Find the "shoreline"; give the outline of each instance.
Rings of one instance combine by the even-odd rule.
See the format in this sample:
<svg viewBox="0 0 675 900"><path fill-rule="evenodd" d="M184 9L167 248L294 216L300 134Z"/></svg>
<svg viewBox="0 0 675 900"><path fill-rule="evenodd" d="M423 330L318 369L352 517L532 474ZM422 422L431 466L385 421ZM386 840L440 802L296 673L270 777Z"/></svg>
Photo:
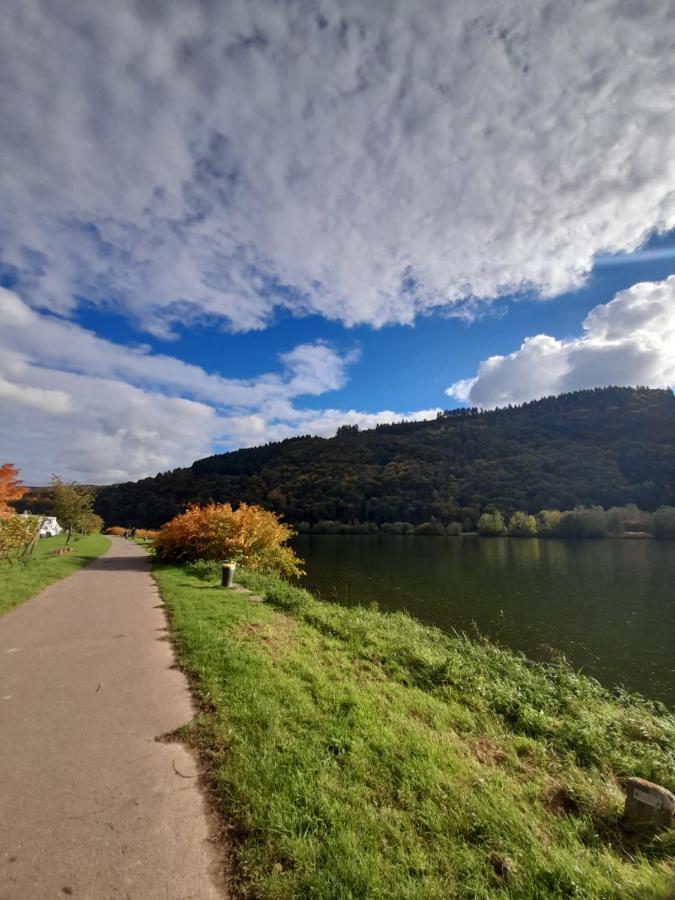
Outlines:
<svg viewBox="0 0 675 900"><path fill-rule="evenodd" d="M675 717L660 704L626 692L615 695L565 665L543 666L486 642L448 635L405 616L317 601L305 591L273 577L238 571L239 592L218 587L213 566L154 566L154 574L169 612L173 638L202 710L185 733L206 764L215 803L235 841L237 889L264 898L363 896L421 897L498 895L515 900L565 896L580 888L587 900L611 896L664 898L672 877L672 834L631 844L621 828L624 778L636 774L669 786L675 769Z"/></svg>

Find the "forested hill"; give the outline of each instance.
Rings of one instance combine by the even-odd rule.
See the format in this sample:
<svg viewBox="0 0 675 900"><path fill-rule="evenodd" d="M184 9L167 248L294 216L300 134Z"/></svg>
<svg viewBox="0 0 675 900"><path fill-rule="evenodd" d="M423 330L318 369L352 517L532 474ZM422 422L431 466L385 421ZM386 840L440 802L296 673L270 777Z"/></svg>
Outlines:
<svg viewBox="0 0 675 900"><path fill-rule="evenodd" d="M455 410L440 414L436 420L385 425L366 431L344 426L334 438L301 437L197 460L192 466L138 481L104 488L97 497L96 510L107 522L157 528L191 502L222 501L258 503L283 514L289 522L300 524L330 520L349 523L456 521L471 529L481 511L492 506L508 514L517 509L535 512L543 508L570 509L577 505L621 505L631 502L648 511L662 504L675 504L675 397L670 390L609 388L581 391L491 411Z"/></svg>

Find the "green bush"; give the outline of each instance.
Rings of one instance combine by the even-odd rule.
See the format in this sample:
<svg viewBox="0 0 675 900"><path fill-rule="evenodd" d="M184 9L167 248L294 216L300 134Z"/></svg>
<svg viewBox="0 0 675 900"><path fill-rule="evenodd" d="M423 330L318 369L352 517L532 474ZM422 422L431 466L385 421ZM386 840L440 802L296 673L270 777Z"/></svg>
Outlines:
<svg viewBox="0 0 675 900"><path fill-rule="evenodd" d="M539 511L536 518L538 532L540 536L555 536L558 532L560 520L562 515L560 511L556 509L549 510L548 509Z"/></svg>
<svg viewBox="0 0 675 900"><path fill-rule="evenodd" d="M669 506L662 506L654 512L653 521L654 536L660 539L671 539L675 538L675 507Z"/></svg>
<svg viewBox="0 0 675 900"><path fill-rule="evenodd" d="M445 534L445 529L441 522L437 521L430 521L428 522L424 522L414 528L414 533L420 535L429 535L436 536Z"/></svg>
<svg viewBox="0 0 675 900"><path fill-rule="evenodd" d="M312 532L320 534L338 534L342 532L344 526L341 522L333 520L322 520L315 523L312 527Z"/></svg>
<svg viewBox="0 0 675 900"><path fill-rule="evenodd" d="M517 511L512 516L509 523L508 532L510 536L521 537L529 537L537 535L537 523L535 517L522 511Z"/></svg>
<svg viewBox="0 0 675 900"><path fill-rule="evenodd" d="M563 537L594 538L604 537L607 533L607 524L606 515L602 507L578 507L571 511L563 512L558 527L558 534Z"/></svg>
<svg viewBox="0 0 675 900"><path fill-rule="evenodd" d="M478 533L482 536L502 536L507 534L507 529L502 515L497 509L493 512L486 512L482 514L478 520L477 527Z"/></svg>
<svg viewBox="0 0 675 900"><path fill-rule="evenodd" d="M380 532L384 534L394 535L411 534L415 532L415 527L411 523L398 521L397 522L383 523L380 527Z"/></svg>

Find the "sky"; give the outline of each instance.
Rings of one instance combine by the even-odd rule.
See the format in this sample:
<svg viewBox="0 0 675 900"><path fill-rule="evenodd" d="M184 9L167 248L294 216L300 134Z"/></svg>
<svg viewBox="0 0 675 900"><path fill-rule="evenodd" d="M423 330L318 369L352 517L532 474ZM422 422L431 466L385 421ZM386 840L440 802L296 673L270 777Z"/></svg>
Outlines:
<svg viewBox="0 0 675 900"><path fill-rule="evenodd" d="M675 386L675 9L669 0L456 0L369 0L134 0L6 0L0 48L0 460L18 464L27 484L46 484L52 472L87 483L111 483L153 475L213 453L301 434L332 435L338 426L434 417L438 410L465 404L487 408L575 389L613 384Z"/></svg>

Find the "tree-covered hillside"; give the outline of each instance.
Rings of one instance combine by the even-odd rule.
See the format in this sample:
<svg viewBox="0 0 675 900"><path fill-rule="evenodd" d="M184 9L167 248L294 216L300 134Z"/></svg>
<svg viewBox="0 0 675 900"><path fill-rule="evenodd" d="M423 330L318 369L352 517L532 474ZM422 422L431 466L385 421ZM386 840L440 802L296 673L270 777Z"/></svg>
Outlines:
<svg viewBox="0 0 675 900"><path fill-rule="evenodd" d="M533 512L549 507L568 510L579 504L611 506L633 503L646 510L675 502L675 396L670 390L609 388L581 391L492 411L455 410L440 414L436 420L383 425L364 432L347 425L331 439L305 436L197 460L192 466L138 481L103 488L96 499L96 510L109 523L157 528L192 502L223 501L257 503L281 513L292 523L314 523L324 520L367 523L440 521L445 524L456 521L471 529L484 509L497 508L508 515L517 509Z"/></svg>

